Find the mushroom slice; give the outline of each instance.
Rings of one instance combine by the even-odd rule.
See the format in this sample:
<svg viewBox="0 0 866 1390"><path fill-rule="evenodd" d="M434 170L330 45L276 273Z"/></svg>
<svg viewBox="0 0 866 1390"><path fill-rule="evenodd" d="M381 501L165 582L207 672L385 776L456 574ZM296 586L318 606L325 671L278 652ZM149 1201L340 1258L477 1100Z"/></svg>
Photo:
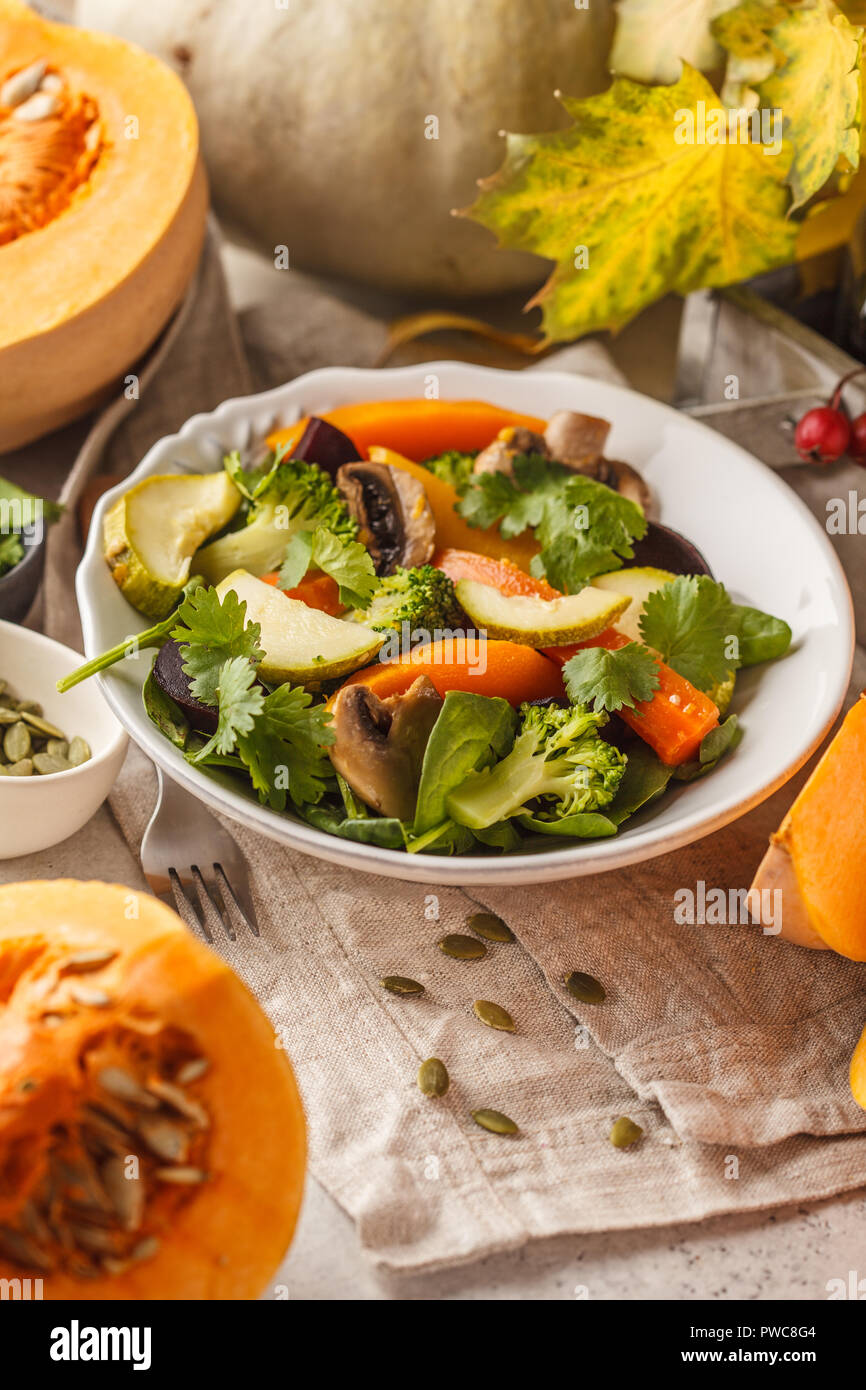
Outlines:
<svg viewBox="0 0 866 1390"><path fill-rule="evenodd" d="M499 472L512 475L514 458L521 454L536 454L545 457L549 456L548 447L544 437L524 427L511 426L502 429L492 443L479 453L473 466L473 473L490 473Z"/></svg>
<svg viewBox="0 0 866 1390"><path fill-rule="evenodd" d="M378 576L390 574L399 566L411 567L427 563L434 552L435 520L422 484L409 474L385 464L360 461L342 465L337 471L336 481L352 516L359 524L359 539L371 553Z"/></svg>
<svg viewBox="0 0 866 1390"><path fill-rule="evenodd" d="M336 740L329 750L333 765L360 799L383 816L411 820L414 815L422 763L429 736L442 708L443 700L427 676L419 676L404 694L381 700L363 684L349 684L342 687L332 705L332 728Z"/></svg>
<svg viewBox="0 0 866 1390"><path fill-rule="evenodd" d="M601 418L565 409L555 413L548 422L544 434L544 438L551 457L565 465L587 471L584 466L600 461L611 427L610 422Z"/></svg>

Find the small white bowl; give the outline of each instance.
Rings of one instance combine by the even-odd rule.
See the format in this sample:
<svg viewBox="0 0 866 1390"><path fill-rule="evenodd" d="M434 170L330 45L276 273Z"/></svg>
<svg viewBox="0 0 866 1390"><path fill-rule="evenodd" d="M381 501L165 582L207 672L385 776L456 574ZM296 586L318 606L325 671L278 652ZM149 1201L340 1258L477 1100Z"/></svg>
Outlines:
<svg viewBox="0 0 866 1390"><path fill-rule="evenodd" d="M56 682L79 666L84 658L66 646L9 622L0 621L0 675L17 697L41 702L47 720L63 730L69 738L80 734L91 747L93 757L79 767L66 772L28 777L0 777L0 859L9 859L52 847L75 833L92 817L112 788L125 757L128 736L111 711L95 681L86 682L62 696L56 689Z"/></svg>

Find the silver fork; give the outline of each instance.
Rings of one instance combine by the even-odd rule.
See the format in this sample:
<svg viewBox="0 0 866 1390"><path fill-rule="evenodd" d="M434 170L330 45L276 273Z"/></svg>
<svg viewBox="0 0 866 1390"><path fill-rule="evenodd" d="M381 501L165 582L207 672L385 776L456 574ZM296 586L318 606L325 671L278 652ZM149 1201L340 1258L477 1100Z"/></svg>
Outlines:
<svg viewBox="0 0 866 1390"><path fill-rule="evenodd" d="M153 893L166 904L191 917L201 933L212 943L213 935L208 924L209 915L216 919L230 940L237 940L231 911L251 933L258 937L259 929L249 885L249 870L244 856L233 839L199 801L169 779L157 767L158 801L142 840L141 857L143 871Z"/></svg>

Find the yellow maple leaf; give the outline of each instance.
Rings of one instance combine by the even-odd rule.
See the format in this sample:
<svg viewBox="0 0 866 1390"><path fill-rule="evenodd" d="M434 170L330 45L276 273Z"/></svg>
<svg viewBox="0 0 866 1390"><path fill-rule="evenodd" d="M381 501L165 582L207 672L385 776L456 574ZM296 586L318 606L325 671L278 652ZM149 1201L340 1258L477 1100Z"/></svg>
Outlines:
<svg viewBox="0 0 866 1390"><path fill-rule="evenodd" d="M858 168L860 140L860 61L862 30L854 26L831 0L804 0L794 8L762 0L748 0L714 21L713 33L731 55L723 96L732 101L738 82L754 85L760 107L779 112L793 152L789 179L795 209L803 205L827 183L840 163L848 171ZM766 55L767 67L761 71L761 54Z"/></svg>
<svg viewBox="0 0 866 1390"><path fill-rule="evenodd" d="M574 124L564 131L536 136L508 135L505 163L497 173L480 183L481 195L466 213L496 233L502 246L534 252L557 263L549 279L531 303L541 305L547 341L559 341L604 328L617 328L669 290L684 294L697 288L732 283L793 260L797 229L786 217L791 198L786 184L791 152L784 141L772 146L750 142L748 126L730 127L730 116L703 75L684 63L681 79L671 86L648 87L619 77L603 95L582 100L561 99Z"/></svg>

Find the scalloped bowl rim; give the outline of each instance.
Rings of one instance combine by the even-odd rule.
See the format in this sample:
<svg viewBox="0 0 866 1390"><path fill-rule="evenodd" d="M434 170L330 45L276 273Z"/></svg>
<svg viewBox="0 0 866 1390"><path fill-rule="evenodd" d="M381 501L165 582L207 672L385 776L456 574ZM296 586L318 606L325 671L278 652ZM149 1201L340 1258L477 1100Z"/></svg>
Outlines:
<svg viewBox="0 0 866 1390"><path fill-rule="evenodd" d="M765 737L748 732L730 763L702 782L683 786L669 801L638 816L616 837L534 854L442 857L416 856L335 837L227 789L188 764L147 718L139 695L147 657L136 658L98 678L108 703L136 743L172 778L213 809L285 845L345 867L421 883L461 886L552 881L610 870L668 853L718 830L755 807L788 781L820 745L841 709L849 684L854 647L853 605L844 572L828 538L802 500L781 479L746 451L692 418L619 384L541 368L516 372L455 362L426 362L417 366L383 369L329 367L313 371L266 392L225 401L212 412L192 416L177 433L156 441L131 476L100 498L75 583L88 658L145 623L118 593L101 554L102 521L109 507L132 483L161 472L214 470L225 448L244 447L273 428L340 404L423 396L436 381L444 399L481 399L547 418L553 409L567 407L603 415L612 422L610 455L629 459L654 485L662 522L682 531L704 551L715 573L740 599L787 617L796 635L785 661L755 670L778 692L788 682L812 681L815 698L795 730L781 718L785 703L769 712L753 672L740 673L735 709L746 685L747 707ZM743 549L735 565L736 545L710 525L707 512L724 513L728 500L720 467L745 501L731 516L749 532L763 505L770 521L784 519L780 535L758 533L760 556ZM734 569L757 572L766 582L742 586ZM804 584L796 612L786 600L797 583ZM698 482L712 493L712 507L693 495ZM662 487L675 476L678 489ZM715 782L718 796L705 792ZM806 693L796 684L797 700Z"/></svg>

